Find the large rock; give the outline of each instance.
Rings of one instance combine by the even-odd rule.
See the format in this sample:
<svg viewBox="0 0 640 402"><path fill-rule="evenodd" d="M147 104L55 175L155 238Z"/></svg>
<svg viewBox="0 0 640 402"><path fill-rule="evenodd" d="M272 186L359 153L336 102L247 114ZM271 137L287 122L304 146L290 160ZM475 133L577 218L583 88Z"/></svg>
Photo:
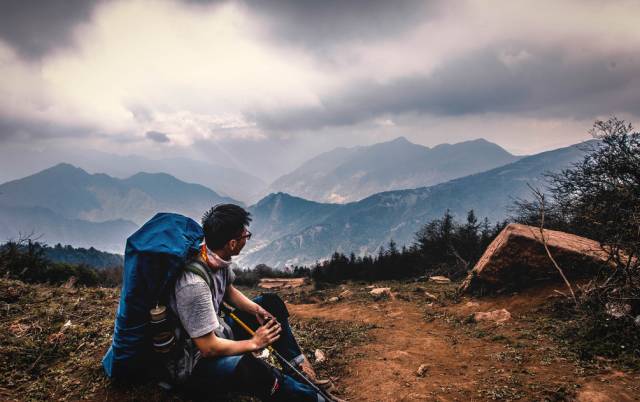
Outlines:
<svg viewBox="0 0 640 402"><path fill-rule="evenodd" d="M391 289L389 288L374 288L369 292L372 297L376 300L391 296Z"/></svg>
<svg viewBox="0 0 640 402"><path fill-rule="evenodd" d="M509 311L503 308L503 309L496 310L489 312L477 312L472 315L473 321L477 322L486 321L491 321L495 322L499 324L503 323L511 319L511 315Z"/></svg>
<svg viewBox="0 0 640 402"><path fill-rule="evenodd" d="M494 239L460 287L461 292L485 293L501 289L520 289L546 281L562 281L561 277L545 251L539 228L520 224L510 224ZM563 232L550 230L544 230L545 239L552 255L569 279L593 275L607 262L608 254L599 243L593 240Z"/></svg>
<svg viewBox="0 0 640 402"><path fill-rule="evenodd" d="M447 284L451 282L452 281L448 278L444 276L431 276L430 278L429 276L429 281L438 284Z"/></svg>
<svg viewBox="0 0 640 402"><path fill-rule="evenodd" d="M260 288L267 289L282 289L295 288L303 286L308 283L308 278L264 278L260 280L258 285Z"/></svg>

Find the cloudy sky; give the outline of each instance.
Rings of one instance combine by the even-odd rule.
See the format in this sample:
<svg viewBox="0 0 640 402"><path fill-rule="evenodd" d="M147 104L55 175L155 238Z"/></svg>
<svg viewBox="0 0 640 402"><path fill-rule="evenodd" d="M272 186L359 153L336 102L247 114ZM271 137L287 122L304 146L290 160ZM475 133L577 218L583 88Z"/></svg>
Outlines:
<svg viewBox="0 0 640 402"><path fill-rule="evenodd" d="M365 145L402 136L428 146L483 137L517 154L529 154L586 140L593 120L615 114L634 123L640 122L640 1L428 1L256 0L236 1L136 0L118 1L54 0L42 1L0 0L0 148L0 169L35 151L64 158L65 153L94 149L111 153L144 155L151 158L183 156L233 165L269 181L307 158L337 146ZM27 169L31 160L19 160Z"/></svg>

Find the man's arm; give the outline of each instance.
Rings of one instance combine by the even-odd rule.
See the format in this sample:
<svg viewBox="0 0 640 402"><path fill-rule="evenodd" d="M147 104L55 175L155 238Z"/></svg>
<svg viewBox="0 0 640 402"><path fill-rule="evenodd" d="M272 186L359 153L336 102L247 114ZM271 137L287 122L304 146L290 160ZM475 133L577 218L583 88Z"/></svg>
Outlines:
<svg viewBox="0 0 640 402"><path fill-rule="evenodd" d="M225 299L235 307L247 313L251 314L255 314L258 310L260 306L251 300L240 291L231 284L229 284L226 289L225 294Z"/></svg>
<svg viewBox="0 0 640 402"><path fill-rule="evenodd" d="M200 337L193 338L194 342L204 357L209 357L235 355L256 351L264 348L275 342L280 337L281 327L273 320L271 320L264 325L258 328L251 339L239 341L230 340L218 337L212 332Z"/></svg>
<svg viewBox="0 0 640 402"><path fill-rule="evenodd" d="M240 354L261 349L278 339L280 330L279 325L273 324L261 326L250 340L242 341L236 341L220 338L215 335L214 330L220 325L214 308L210 289L202 278L194 278L195 274L190 273L187 277L187 283L177 282L175 292L177 314L184 328L204 356L219 356Z"/></svg>

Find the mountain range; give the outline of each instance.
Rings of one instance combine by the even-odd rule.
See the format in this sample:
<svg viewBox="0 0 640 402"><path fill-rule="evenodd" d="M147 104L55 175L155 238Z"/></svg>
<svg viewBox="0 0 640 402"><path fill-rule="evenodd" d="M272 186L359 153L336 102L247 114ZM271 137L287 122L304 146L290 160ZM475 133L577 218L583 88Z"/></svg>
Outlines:
<svg viewBox="0 0 640 402"><path fill-rule="evenodd" d="M499 146L482 139L452 144L442 144L431 148L409 142L406 138L400 137L392 141L366 146L350 148L340 148L321 154L305 163L292 172L277 179L269 186L269 193L281 192L319 202L343 203L361 200L373 194L385 191L429 186L467 175L484 171L516 161L520 158L509 153Z"/></svg>
<svg viewBox="0 0 640 402"><path fill-rule="evenodd" d="M164 173L138 173L126 179L119 179L103 174L90 174L83 170L68 164L59 164L36 174L0 185L0 235L4 238L15 238L18 233L33 233L44 237L42 242L70 244L83 247L94 247L107 251L123 252L125 238L158 211L171 211L190 216L198 221L205 210L218 203L241 203L233 199L221 196L202 185L186 183Z"/></svg>
<svg viewBox="0 0 640 402"><path fill-rule="evenodd" d="M282 193L272 195L250 208L256 219L256 226L261 234L269 232L261 228L282 227L282 206L287 205L290 210L296 210L296 216L303 216L307 219L287 219L289 234L268 238L255 237L256 245L242 256L241 263L247 266L263 263L278 267L296 264L307 264L329 257L335 250L346 253L354 252L358 255L373 253L393 239L400 245L412 244L416 232L428 221L442 216L447 209L460 220L473 208L477 216L496 221L507 218L509 208L517 198L528 198L531 192L527 185L544 188L544 172L556 172L567 167L583 157L587 145L580 144L526 157L509 164L484 172L471 175L434 186L378 193L359 201L342 205L313 203Z"/></svg>
<svg viewBox="0 0 640 402"><path fill-rule="evenodd" d="M120 254L124 254L125 239L139 227L134 222L119 219L103 222L91 222L80 219L66 218L54 212L50 209L41 207L34 207L0 206L0 242L29 238L47 244L54 244L58 243L87 248L93 247L102 250Z"/></svg>
<svg viewBox="0 0 640 402"><path fill-rule="evenodd" d="M407 189L378 192L361 200L343 204L317 202L280 192L270 194L248 208L254 217L250 230L255 234L238 261L243 267L263 263L276 267L295 264L308 264L327 257L335 251L359 254L374 253L393 238L399 245L411 245L415 233L424 223L443 215L446 209L459 218L463 218L469 209L474 209L478 217L486 217L493 221L504 219L514 198L529 196L528 184L543 186L543 173L565 168L583 156L585 146L577 145L520 158L501 151L487 141L472 141L467 143L435 147L428 152L450 149L449 158L441 157L440 166L462 166L466 169L480 169L486 162L477 157L473 163L462 163L461 158L479 145L494 153L494 161L514 160L501 166L434 185ZM202 213L213 204L224 202L242 204L201 185L187 183L165 173L138 173L125 179L118 179L105 174L91 174L69 164L59 164L36 174L0 185L0 237L7 239L30 233L42 236L40 240L50 244L61 243L122 253L126 237L158 211L180 212L199 221ZM362 162L352 164L362 167L365 159L352 149L339 149L314 161L345 160L347 154ZM383 144L382 149L393 147L408 150L418 150L404 138ZM370 146L365 153L372 156ZM411 160L410 151L404 159ZM343 161L342 166L352 166Z"/></svg>
<svg viewBox="0 0 640 402"><path fill-rule="evenodd" d="M223 155L212 156L210 161L203 161L182 157L177 157L158 159L153 159L138 155L119 155L93 150L84 150L80 152L69 150L55 150L55 152L22 150L13 154L5 155L0 173L0 182L19 177L24 177L48 168L61 162L71 164L91 173L103 173L116 178L126 178L140 172L157 173L167 173L180 180L191 183L197 183L212 189L221 196L227 196L249 204L255 202L265 195L267 183L257 177L239 169ZM27 166L25 161L29 161Z"/></svg>

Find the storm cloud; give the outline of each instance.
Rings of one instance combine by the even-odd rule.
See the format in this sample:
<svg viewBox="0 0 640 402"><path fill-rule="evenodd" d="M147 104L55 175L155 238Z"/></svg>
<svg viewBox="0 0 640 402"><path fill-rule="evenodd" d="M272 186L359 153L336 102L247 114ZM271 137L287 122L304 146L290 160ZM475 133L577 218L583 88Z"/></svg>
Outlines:
<svg viewBox="0 0 640 402"><path fill-rule="evenodd" d="M3 0L0 9L0 37L12 46L23 56L30 59L38 59L54 49L69 46L73 40L73 31L78 24L88 21L94 8L100 1L94 0L51 0L41 1Z"/></svg>
<svg viewBox="0 0 640 402"><path fill-rule="evenodd" d="M506 45L480 51L448 62L430 74L402 77L383 83L367 80L353 82L340 92L324 94L316 107L276 112L258 111L247 114L261 126L273 130L317 129L329 126L347 126L383 116L394 116L407 113L452 116L491 113L520 114L539 117L555 117L584 118L621 112L640 117L640 58L633 53L616 53L590 54L573 60L564 49L532 49L525 46ZM503 49L521 49L516 51Z"/></svg>
<svg viewBox="0 0 640 402"><path fill-rule="evenodd" d="M8 0L0 3L0 142L5 145L20 143L41 149L56 141L59 147L95 146L114 153L133 152L161 158L164 154L209 157L213 152L233 164L259 170L265 180L335 146L363 145L403 136L425 145L484 137L517 152L534 152L583 140L594 119L616 114L633 122L640 117L640 32L637 27L640 4L632 1L564 0L542 6L534 1L484 3L475 1L293 0L143 0L109 1L53 0L40 2ZM293 154L286 157L275 156L287 149Z"/></svg>
<svg viewBox="0 0 640 402"><path fill-rule="evenodd" d="M398 35L409 30L429 19L436 13L443 1L405 0L390 1L382 0L357 0L353 1L333 0L322 1L308 0L252 0L246 2L247 7L256 12L267 24L268 30L264 33L277 40L298 45L327 57L332 58L331 50L357 40L365 43Z"/></svg>
<svg viewBox="0 0 640 402"><path fill-rule="evenodd" d="M166 143L170 141L170 140L167 134L159 132L154 131L150 131L145 134L147 138L155 142L160 143Z"/></svg>

